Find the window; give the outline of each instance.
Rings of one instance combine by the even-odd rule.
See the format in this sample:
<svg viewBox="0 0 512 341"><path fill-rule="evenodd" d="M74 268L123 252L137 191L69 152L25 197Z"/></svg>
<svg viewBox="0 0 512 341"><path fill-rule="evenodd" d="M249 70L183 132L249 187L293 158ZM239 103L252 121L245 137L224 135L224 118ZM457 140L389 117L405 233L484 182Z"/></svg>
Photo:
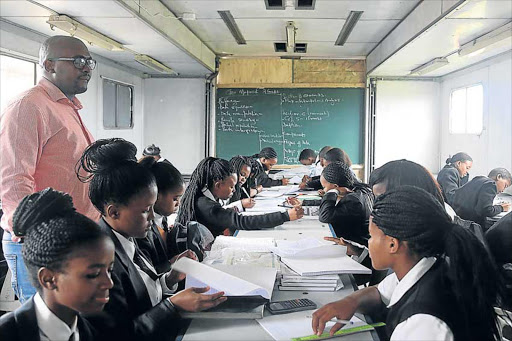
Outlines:
<svg viewBox="0 0 512 341"><path fill-rule="evenodd" d="M7 105L17 96L24 91L34 86L36 82L36 63L4 55L0 55L0 112L3 112Z"/></svg>
<svg viewBox="0 0 512 341"><path fill-rule="evenodd" d="M480 135L483 130L483 86L479 84L474 85L458 89L452 91L450 103L450 133L455 134L471 134Z"/></svg>
<svg viewBox="0 0 512 341"><path fill-rule="evenodd" d="M104 78L103 81L103 127L109 129L129 129L133 127L133 86L128 85Z"/></svg>

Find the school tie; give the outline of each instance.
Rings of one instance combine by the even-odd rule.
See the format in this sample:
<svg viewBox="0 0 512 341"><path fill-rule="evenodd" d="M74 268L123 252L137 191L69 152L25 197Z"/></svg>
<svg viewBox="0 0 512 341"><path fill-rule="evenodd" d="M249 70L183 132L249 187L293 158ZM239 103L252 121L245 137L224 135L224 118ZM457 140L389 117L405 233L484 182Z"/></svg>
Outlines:
<svg viewBox="0 0 512 341"><path fill-rule="evenodd" d="M159 276L151 269L149 267L144 260L145 258L143 254L137 246L136 246L134 255L133 260L134 263L154 281L158 280Z"/></svg>
<svg viewBox="0 0 512 341"><path fill-rule="evenodd" d="M165 215L162 219L162 224L161 222L162 227L161 225L162 229L166 232L169 232L169 229L167 221L167 217Z"/></svg>

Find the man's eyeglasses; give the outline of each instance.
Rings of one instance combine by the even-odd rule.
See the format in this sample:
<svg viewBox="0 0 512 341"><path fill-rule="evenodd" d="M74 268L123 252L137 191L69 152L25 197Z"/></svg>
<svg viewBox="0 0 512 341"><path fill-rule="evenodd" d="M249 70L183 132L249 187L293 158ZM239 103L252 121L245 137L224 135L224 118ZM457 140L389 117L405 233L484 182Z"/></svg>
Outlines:
<svg viewBox="0 0 512 341"><path fill-rule="evenodd" d="M77 69L82 69L87 65L89 69L93 70L96 66L97 61L91 58L79 57L70 58L62 57L60 58L48 58L49 61L72 61L74 65Z"/></svg>

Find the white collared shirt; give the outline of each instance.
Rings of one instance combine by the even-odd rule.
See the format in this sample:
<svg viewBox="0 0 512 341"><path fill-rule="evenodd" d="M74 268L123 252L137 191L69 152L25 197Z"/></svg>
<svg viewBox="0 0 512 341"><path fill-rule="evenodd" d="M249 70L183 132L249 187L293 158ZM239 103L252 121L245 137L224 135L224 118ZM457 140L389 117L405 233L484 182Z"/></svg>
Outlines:
<svg viewBox="0 0 512 341"><path fill-rule="evenodd" d="M390 340L438 340L453 341L454 337L452 331L444 321L434 316L426 314L416 314L397 325L392 334ZM436 261L436 257L423 258L399 281L397 277L394 273L386 277L377 287L383 302L389 308L395 304L410 290L433 265Z"/></svg>
<svg viewBox="0 0 512 341"><path fill-rule="evenodd" d="M228 204L227 205L228 200L216 199L215 198L209 189L205 188L203 188L202 192L204 196L218 203L225 209L231 208L235 207L238 211L236 212L243 212L244 210L241 200Z"/></svg>
<svg viewBox="0 0 512 341"><path fill-rule="evenodd" d="M77 324L78 319L76 316L71 328L51 311L38 293L36 293L34 297L35 312L39 331L40 340L43 341L68 340L73 334L73 341L79 341L80 339Z"/></svg>
<svg viewBox="0 0 512 341"><path fill-rule="evenodd" d="M172 292L173 288L169 289L165 282L165 276L162 276L156 281L152 279L141 269L140 269L138 265L133 262L133 258L135 254L135 244L133 240L125 237L112 229L113 232L118 239L126 253L134 265L145 284L147 290L152 304L152 306L156 306L162 299L164 291L166 294ZM147 262L145 258L142 257L147 266L156 273L157 273L155 269L151 263Z"/></svg>

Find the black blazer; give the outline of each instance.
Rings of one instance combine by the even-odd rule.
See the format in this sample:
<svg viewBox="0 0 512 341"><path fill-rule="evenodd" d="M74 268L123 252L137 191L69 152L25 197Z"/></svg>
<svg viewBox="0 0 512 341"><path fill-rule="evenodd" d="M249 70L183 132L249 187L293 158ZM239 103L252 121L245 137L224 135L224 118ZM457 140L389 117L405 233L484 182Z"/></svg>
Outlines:
<svg viewBox="0 0 512 341"><path fill-rule="evenodd" d="M509 251L512 250L512 213L508 213L491 227L485 234L485 238L488 244L489 248L491 252L494 256L497 263L501 265L507 263L512 263L512 252Z"/></svg>
<svg viewBox="0 0 512 341"><path fill-rule="evenodd" d="M101 218L98 224L113 240L115 247L115 260L112 275L114 285L110 292L110 300L106 305L103 313L89 318L94 327L100 328L102 339L107 340L171 340L177 334L180 322L180 317L176 308L166 298L153 307L146 287L134 264L129 258L118 239L113 233L111 227ZM111 329L105 327L109 322Z"/></svg>
<svg viewBox="0 0 512 341"><path fill-rule="evenodd" d="M258 230L262 228L271 228L280 225L289 220L288 212L277 212L251 216L243 216L231 209L225 209L217 202L201 194L196 200L195 209L196 221L206 226L211 232L215 236L221 235L225 229L229 229L233 233L236 229L245 230Z"/></svg>
<svg viewBox="0 0 512 341"><path fill-rule="evenodd" d="M464 219L473 221L479 224L486 231L486 217L492 217L504 211L501 205L493 205L493 201L497 193L497 189L495 181L485 176L477 176L466 184L455 191L451 205L457 214L459 216Z"/></svg>
<svg viewBox="0 0 512 341"><path fill-rule="evenodd" d="M311 180L306 183L306 186L315 190L319 190L323 188L322 187L320 180L320 176L315 176L311 178Z"/></svg>
<svg viewBox="0 0 512 341"><path fill-rule="evenodd" d="M336 205L337 195L333 192L325 194L320 205L319 214L319 221L331 224L335 232L337 237L341 237L367 246L369 237L368 226L373 204L373 194L367 189L357 189L353 192L348 194Z"/></svg>
<svg viewBox="0 0 512 341"><path fill-rule="evenodd" d="M252 164L255 169L253 172L255 173L255 181L256 185L261 185L265 188L271 187L274 186L281 186L283 181L279 180L274 180L269 177L264 168L262 164L256 160L255 159L252 163Z"/></svg>
<svg viewBox="0 0 512 341"><path fill-rule="evenodd" d="M39 341L40 338L33 298L32 298L13 312L8 313L0 317L0 340L11 341ZM77 328L78 328L81 341L93 341L97 340L97 336L88 321L78 315Z"/></svg>
<svg viewBox="0 0 512 341"><path fill-rule="evenodd" d="M437 180L442 190L443 195L445 200L448 204L452 205L454 195L456 190L464 184L462 179L458 171L454 166L450 165L445 165L438 175ZM467 177L465 177L466 181L467 183Z"/></svg>
<svg viewBox="0 0 512 341"><path fill-rule="evenodd" d="M135 240L137 244L141 251L145 253L147 257L151 260L156 269L158 273L162 273L167 272L172 269L169 260L175 255L170 253L167 246L165 242L162 238L156 224L153 221L146 237L147 238L139 238Z"/></svg>

